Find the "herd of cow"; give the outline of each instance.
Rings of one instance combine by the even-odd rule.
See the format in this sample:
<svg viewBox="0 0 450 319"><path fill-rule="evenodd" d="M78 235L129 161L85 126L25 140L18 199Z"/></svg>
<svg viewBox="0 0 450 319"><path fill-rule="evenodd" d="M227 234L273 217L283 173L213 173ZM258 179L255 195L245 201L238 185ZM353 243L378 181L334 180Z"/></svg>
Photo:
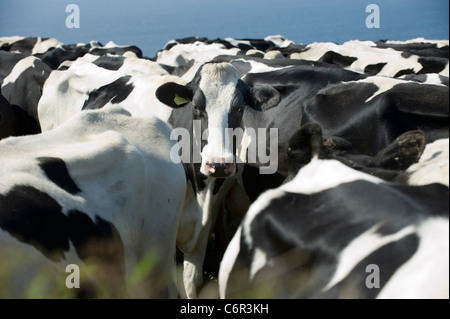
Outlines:
<svg viewBox="0 0 450 319"><path fill-rule="evenodd" d="M221 262L217 266L218 295L222 298L258 297L277 298L449 298L449 41L351 41L341 44L328 43L296 44L277 35L258 40L188 38L169 42L154 58L145 58L138 47L97 43L65 45L56 40L36 37L0 37L0 260L20 259L0 285L9 287L5 297L23 297L42 268L63 276L68 264L84 265L97 259L114 283L110 289L126 290L133 270L149 252L158 257L145 277L138 296L156 298L197 298L202 289L208 248L212 245ZM267 156L277 165L274 174L263 173L267 163L253 153ZM183 140L190 148L179 149L177 144ZM176 276L177 263L182 269L182 276ZM188 135L176 135L182 128Z"/></svg>

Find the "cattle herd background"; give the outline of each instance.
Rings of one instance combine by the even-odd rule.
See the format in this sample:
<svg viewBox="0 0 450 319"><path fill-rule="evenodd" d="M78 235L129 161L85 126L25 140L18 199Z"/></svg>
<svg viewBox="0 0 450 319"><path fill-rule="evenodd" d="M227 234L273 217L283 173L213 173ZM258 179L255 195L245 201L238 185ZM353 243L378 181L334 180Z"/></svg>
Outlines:
<svg viewBox="0 0 450 319"><path fill-rule="evenodd" d="M296 44L277 35L258 40L189 38L169 41L153 58L143 57L140 48L109 43L63 44L55 39L15 37L0 37L0 286L0 297L214 297L287 298L448 298L449 274L449 228L448 224L449 40L371 41L351 41L341 44L328 43ZM187 86L196 100L193 88L203 87L194 81L210 61L230 67L253 95L256 107L246 107L234 128L277 129L276 173L260 175L261 161L238 165L235 175L227 178L209 176L170 161L168 152L175 142L169 138L177 108L190 100L176 93L175 108L169 108L157 90L169 82ZM67 287L66 264L82 265L90 256L100 259L100 265L116 264L103 271L89 269L81 271L81 290ZM89 295L96 278L83 287L85 277L103 273L107 292ZM175 268L175 254L178 266L177 293L168 270ZM268 155L272 152L268 133L263 142ZM51 276L39 278L46 270L35 265L49 267ZM50 278L61 281L54 286L47 284ZM84 249L97 240L99 247ZM208 114L210 124L214 115Z"/></svg>

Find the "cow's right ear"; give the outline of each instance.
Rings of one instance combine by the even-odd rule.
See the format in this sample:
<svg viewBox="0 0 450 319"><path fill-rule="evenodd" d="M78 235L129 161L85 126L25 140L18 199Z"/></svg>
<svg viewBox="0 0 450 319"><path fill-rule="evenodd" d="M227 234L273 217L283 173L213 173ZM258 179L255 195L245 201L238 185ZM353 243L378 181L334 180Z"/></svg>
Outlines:
<svg viewBox="0 0 450 319"><path fill-rule="evenodd" d="M155 94L159 101L165 104L170 107L175 108L179 108L184 106L192 100L192 94L188 88L182 85L178 84L174 82L170 82L162 85L157 89Z"/></svg>

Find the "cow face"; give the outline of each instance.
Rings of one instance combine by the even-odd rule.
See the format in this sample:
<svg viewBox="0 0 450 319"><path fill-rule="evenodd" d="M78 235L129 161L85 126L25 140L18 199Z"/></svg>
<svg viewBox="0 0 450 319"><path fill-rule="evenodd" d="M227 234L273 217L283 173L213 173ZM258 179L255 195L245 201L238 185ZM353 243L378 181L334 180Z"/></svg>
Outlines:
<svg viewBox="0 0 450 319"><path fill-rule="evenodd" d="M242 126L242 116L247 107L262 111L266 110L277 105L280 100L280 94L274 89L270 87L250 87L240 79L237 69L229 63L207 63L200 68L193 80L185 86L171 82L160 86L156 92L157 98L163 103L173 108L186 108L190 111L182 115L189 118L190 123L196 120L201 121L201 161L200 172L207 176L222 178L233 176L236 171L236 146L233 142L233 130ZM185 128L194 127L186 123ZM200 139L196 136L192 136L195 141ZM193 135L200 133L193 129Z"/></svg>

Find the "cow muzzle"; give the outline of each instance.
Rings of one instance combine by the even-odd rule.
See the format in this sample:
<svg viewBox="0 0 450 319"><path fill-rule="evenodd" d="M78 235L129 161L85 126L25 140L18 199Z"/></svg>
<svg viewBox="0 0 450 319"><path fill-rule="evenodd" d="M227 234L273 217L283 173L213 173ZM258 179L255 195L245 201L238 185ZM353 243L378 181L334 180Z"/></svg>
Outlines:
<svg viewBox="0 0 450 319"><path fill-rule="evenodd" d="M219 178L225 178L233 176L236 172L236 167L234 161L230 162L226 162L225 158L218 158L213 161L209 161L205 164L203 173L208 176Z"/></svg>

